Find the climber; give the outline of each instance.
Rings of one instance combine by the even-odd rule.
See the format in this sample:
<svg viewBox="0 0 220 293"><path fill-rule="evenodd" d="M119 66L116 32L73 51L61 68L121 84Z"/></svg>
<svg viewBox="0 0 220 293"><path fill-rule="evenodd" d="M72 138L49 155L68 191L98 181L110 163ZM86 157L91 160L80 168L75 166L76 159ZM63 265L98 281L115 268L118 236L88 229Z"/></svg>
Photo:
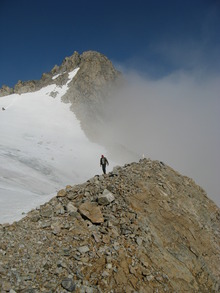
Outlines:
<svg viewBox="0 0 220 293"><path fill-rule="evenodd" d="M106 164L109 165L109 163L106 157L105 158L103 154L100 159L100 168L102 166L103 173L106 174Z"/></svg>

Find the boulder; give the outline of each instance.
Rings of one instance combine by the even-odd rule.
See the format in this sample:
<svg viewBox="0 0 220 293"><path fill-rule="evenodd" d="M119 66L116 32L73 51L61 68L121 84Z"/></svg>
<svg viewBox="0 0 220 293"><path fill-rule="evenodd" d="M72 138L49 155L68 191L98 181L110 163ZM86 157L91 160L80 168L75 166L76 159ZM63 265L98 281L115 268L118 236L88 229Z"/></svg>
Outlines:
<svg viewBox="0 0 220 293"><path fill-rule="evenodd" d="M103 195L100 195L98 199L98 203L101 205L107 205L111 203L111 202L115 200L115 197L114 196L109 190L105 189L102 194Z"/></svg>
<svg viewBox="0 0 220 293"><path fill-rule="evenodd" d="M79 206L79 211L81 214L82 215L89 219L91 222L95 224L102 223L104 222L104 219L102 213L100 209L97 205L98 204L87 201Z"/></svg>

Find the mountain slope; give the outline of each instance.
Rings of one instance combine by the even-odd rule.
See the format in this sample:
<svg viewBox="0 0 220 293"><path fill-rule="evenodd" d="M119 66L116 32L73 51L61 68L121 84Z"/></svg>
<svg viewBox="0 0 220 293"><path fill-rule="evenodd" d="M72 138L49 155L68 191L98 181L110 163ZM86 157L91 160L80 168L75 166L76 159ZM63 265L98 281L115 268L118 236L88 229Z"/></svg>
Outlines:
<svg viewBox="0 0 220 293"><path fill-rule="evenodd" d="M161 162L143 159L138 163L127 164L123 167L118 167L105 176L96 176L81 185L69 186L64 190L59 191L56 197L52 199L38 209L32 211L22 220L9 226L5 225L0 226L0 282L3 291L32 292L144 292L219 292L220 288L220 227L219 223L220 211L216 205L208 199L204 191L189 178L182 176L166 165Z"/></svg>
<svg viewBox="0 0 220 293"><path fill-rule="evenodd" d="M107 105L115 96L114 94L125 82L120 72L116 70L110 60L102 54L94 51L87 51L80 55L76 52L71 56L65 58L60 66L55 65L51 71L43 74L41 80L33 80L24 82L18 81L14 88L3 86L0 90L0 97L13 93L19 94L36 91L46 86L56 84L58 88L64 86L68 81L68 89L62 96L61 100L66 103L70 103L71 109L74 113L79 121L82 129L90 140L103 146L108 150L109 156L117 162L124 163L128 160L135 160L139 158L135 153L129 150L123 145L108 136L109 128L109 118L112 119L112 113L108 113ZM68 79L68 74L78 67L79 69L76 76L71 80ZM56 98L56 89L52 94Z"/></svg>
<svg viewBox="0 0 220 293"><path fill-rule="evenodd" d="M111 165L138 157L127 150L124 146L116 145L108 140L106 134L102 132L98 126L103 124L105 120L102 111L106 101L111 97L111 92L121 84L121 75L107 58L98 52L88 51L80 55L76 52L71 56L65 58L60 66L55 65L51 71L43 74L40 80L20 81L12 88L4 86L0 89L0 118L1 132L0 155L0 201L1 207L0 222L10 222L21 217L22 212L26 212L39 204L44 202L53 196L55 191L70 183L79 183L99 172L99 155L106 152Z"/></svg>
<svg viewBox="0 0 220 293"><path fill-rule="evenodd" d="M56 191L70 183L79 183L95 174L100 172L99 165L99 158L100 154L104 153L105 149L99 145L90 142L81 129L80 124L71 110L70 112L70 104L66 104L61 101L61 97L67 92L70 83L76 76L79 69L78 67L67 73L67 79L65 84L61 86L54 84L48 85L37 91L17 94L13 94L0 98L0 108L5 108L0 113L1 136L0 151L0 222L10 222L21 217L22 212L26 212L52 197Z"/></svg>

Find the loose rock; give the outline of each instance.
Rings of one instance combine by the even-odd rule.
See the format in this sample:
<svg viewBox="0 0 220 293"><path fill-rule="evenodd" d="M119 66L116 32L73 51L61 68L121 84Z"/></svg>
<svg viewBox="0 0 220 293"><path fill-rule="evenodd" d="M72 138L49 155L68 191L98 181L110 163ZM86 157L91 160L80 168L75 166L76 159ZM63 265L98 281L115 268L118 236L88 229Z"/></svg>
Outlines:
<svg viewBox="0 0 220 293"><path fill-rule="evenodd" d="M105 222L104 221L104 219L102 213L100 209L96 204L97 203L88 202L86 202L79 206L79 212L84 216L88 218L92 223L96 223L96 224Z"/></svg>
<svg viewBox="0 0 220 293"><path fill-rule="evenodd" d="M62 192L63 196L55 197L39 208L30 212L21 220L11 225L7 224L0 225L0 292L28 292L32 293L45 292L86 292L99 293L116 292L192 292L198 293L213 292L219 292L220 260L220 210L207 196L205 192L190 179L177 173L171 168L156 161L145 159L137 163L128 164L122 167L117 167L117 176L110 173L104 176L102 180L97 176L92 180L76 186L69 186ZM108 204L97 203L100 194L104 195L106 189L114 196L114 200L108 200Z"/></svg>
<svg viewBox="0 0 220 293"><path fill-rule="evenodd" d="M98 201L99 204L103 205L107 205L114 201L115 199L114 195L109 191L106 189L105 189L102 194L103 195L99 196Z"/></svg>

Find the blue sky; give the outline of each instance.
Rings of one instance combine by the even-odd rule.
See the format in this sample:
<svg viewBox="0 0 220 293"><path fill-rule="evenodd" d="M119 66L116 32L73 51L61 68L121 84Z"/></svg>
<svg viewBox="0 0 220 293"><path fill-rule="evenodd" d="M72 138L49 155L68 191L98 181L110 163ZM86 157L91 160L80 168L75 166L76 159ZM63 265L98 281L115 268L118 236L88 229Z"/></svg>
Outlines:
<svg viewBox="0 0 220 293"><path fill-rule="evenodd" d="M123 144L140 154L144 153L151 158L161 160L170 165L182 173L196 180L220 206L219 168L220 162L219 150L220 146L220 119L220 0L113 0L109 1L93 0L0 0L0 87L4 84L12 87L20 80L24 81L36 79L40 79L42 74L51 70L55 64L60 65L65 57L72 55L75 50L81 53L90 50L95 50L107 56L119 70L123 71L130 80L128 90L118 98L113 112L116 123L111 139L115 140L117 128L119 139L123 139Z"/></svg>
<svg viewBox="0 0 220 293"><path fill-rule="evenodd" d="M135 1L125 0L110 1L86 0L82 1L66 0L31 0L0 0L0 33L1 39L0 50L0 86L4 84L13 86L20 80L40 79L42 73L50 71L55 64L60 65L64 58L71 55L75 51L81 53L88 50L96 50L107 56L118 67L136 70L142 74L155 78L159 78L177 70L193 70L199 68L208 73L219 72L220 66L219 56L220 48L220 2L216 0L161 0L155 1L151 0Z"/></svg>

